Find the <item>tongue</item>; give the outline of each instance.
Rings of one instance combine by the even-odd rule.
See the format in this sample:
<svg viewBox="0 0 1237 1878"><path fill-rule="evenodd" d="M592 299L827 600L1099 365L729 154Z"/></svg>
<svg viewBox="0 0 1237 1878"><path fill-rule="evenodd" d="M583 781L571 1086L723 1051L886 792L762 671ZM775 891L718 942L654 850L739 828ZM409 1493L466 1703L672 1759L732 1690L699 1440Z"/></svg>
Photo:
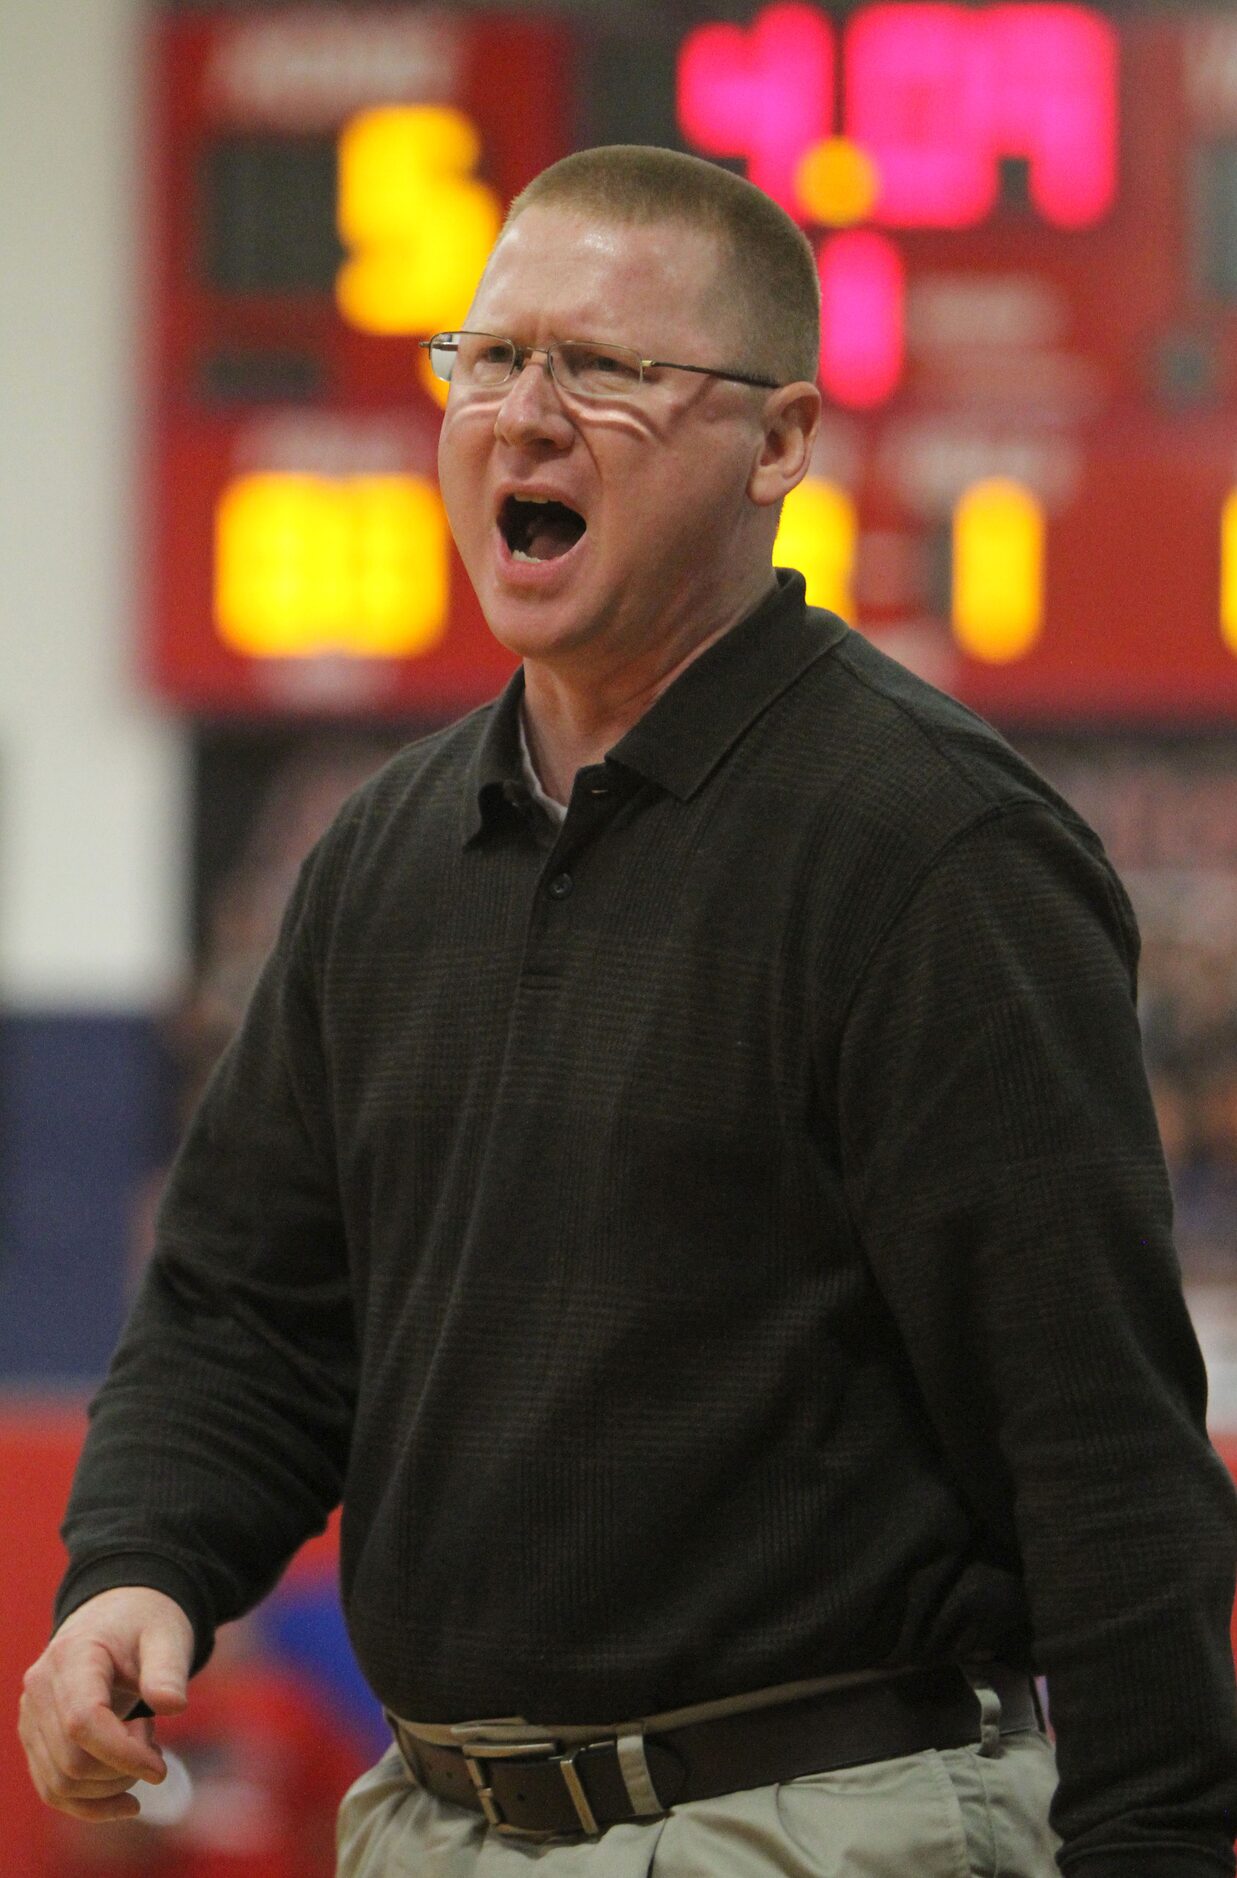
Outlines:
<svg viewBox="0 0 1237 1878"><path fill-rule="evenodd" d="M543 561L561 557L574 546L582 531L580 519L564 510L551 510L538 515L530 531L525 552L533 558Z"/></svg>

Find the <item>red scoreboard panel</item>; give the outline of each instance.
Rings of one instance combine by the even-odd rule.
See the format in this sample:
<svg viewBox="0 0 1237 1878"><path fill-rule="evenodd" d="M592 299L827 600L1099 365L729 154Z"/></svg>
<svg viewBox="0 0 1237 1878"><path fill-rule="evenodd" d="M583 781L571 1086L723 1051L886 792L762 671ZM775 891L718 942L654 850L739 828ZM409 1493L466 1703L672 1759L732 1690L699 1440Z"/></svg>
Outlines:
<svg viewBox="0 0 1237 1878"><path fill-rule="evenodd" d="M1237 14L1211 9L1115 22L1097 8L1068 4L872 4L841 21L795 0L758 10L746 25L706 24L688 35L678 57L678 119L688 146L716 157L736 157L804 228L817 253L824 300L821 378L829 409L811 479L786 506L785 557L815 571L815 592L946 689L1003 721L1223 719L1237 713Z"/></svg>
<svg viewBox="0 0 1237 1878"><path fill-rule="evenodd" d="M461 710L502 685L512 662L491 640L448 538L434 477L440 406L415 341L460 322L507 203L539 170L569 150L570 68L563 30L544 21L444 12L302 8L266 13L167 17L152 27L151 245L155 272L154 381L149 478L147 673L160 693L197 712L423 714Z"/></svg>
<svg viewBox="0 0 1237 1878"><path fill-rule="evenodd" d="M1116 22L1085 4L900 0L837 16L799 0L779 0L738 23L705 24L648 52L673 62L677 116L661 139L738 166L796 217L816 251L825 302L820 371L827 413L811 476L787 504L776 557L804 567L811 592L945 688L1001 720L1215 721L1237 714L1237 16L1211 9ZM448 538L433 476L438 403L419 367L415 339L460 321L502 207L526 180L569 147L571 48L560 25L468 14L310 9L165 21L155 33L153 236L158 272L150 544L149 673L163 693L193 710L445 715L492 695L510 666L488 635Z"/></svg>

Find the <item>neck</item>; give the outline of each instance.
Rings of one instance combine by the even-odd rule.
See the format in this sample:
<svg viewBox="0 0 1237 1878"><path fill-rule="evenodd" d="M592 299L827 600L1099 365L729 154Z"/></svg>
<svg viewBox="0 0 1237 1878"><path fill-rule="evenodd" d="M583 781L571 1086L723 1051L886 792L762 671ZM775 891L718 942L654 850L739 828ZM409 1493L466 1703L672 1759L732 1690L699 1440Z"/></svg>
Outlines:
<svg viewBox="0 0 1237 1878"><path fill-rule="evenodd" d="M657 642L642 659L625 658L604 670L591 660L587 670L566 662L525 657L524 723L533 765L544 790L557 801L568 802L577 770L597 764L692 661L749 613L771 588L771 582L716 624Z"/></svg>

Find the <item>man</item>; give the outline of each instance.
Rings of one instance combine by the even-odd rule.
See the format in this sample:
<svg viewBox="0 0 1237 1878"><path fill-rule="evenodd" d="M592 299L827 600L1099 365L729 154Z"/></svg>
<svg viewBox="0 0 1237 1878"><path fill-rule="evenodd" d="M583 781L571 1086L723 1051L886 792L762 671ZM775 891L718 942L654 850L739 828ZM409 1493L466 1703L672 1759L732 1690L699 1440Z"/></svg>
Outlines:
<svg viewBox="0 0 1237 1878"><path fill-rule="evenodd" d="M781 500L806 472L817 422L815 268L803 237L763 195L721 169L665 152L612 148L567 158L516 200L462 331L430 346L449 391L439 478L456 539L493 631L523 662L502 700L405 751L355 797L307 863L241 1033L209 1089L168 1187L156 1260L95 1411L65 1530L70 1554L53 1642L26 1679L21 1734L42 1796L81 1817L120 1817L162 1765L149 1720L122 1719L139 1695L157 1717L184 1704L186 1673L342 1495L344 1597L360 1662L393 1719L397 1745L343 1806L340 1873L465 1878L545 1863L544 1874L1048 1873L1153 1878L1230 1870L1237 1749L1228 1623L1233 1594L1234 1492L1204 1433L1204 1381L1169 1242L1170 1205L1140 1058L1132 915L1094 835L985 725L890 662L769 566ZM1060 1787L1036 1711L1028 1670L1046 1674L1060 1750Z"/></svg>

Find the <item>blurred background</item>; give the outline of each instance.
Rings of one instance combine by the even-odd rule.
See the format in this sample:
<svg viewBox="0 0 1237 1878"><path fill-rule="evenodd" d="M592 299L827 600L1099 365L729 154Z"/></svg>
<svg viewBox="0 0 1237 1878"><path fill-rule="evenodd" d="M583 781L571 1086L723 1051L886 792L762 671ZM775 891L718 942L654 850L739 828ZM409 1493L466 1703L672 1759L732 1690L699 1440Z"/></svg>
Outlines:
<svg viewBox="0 0 1237 1878"><path fill-rule="evenodd" d="M195 1093L237 1020L301 857L348 791L402 741L491 697L508 675L451 548L433 474L439 403L415 342L460 321L507 201L535 172L570 149L617 140L678 146L740 170L784 204L816 247L826 305L820 371L828 412L810 478L788 503L776 558L804 569L812 597L996 722L1100 831L1135 901L1144 933L1142 1008L1147 1057L1176 1196L1182 1266L1211 1377L1213 1433L1237 1459L1237 5L750 3L589 0L551 6L141 6L133 0L0 0L0 1301L0 1447L12 1514L4 1523L0 1685L10 1690L43 1641L61 1559L56 1532L90 1389L102 1373L149 1243L158 1186ZM42 1814L0 1727L5 1869L23 1878L174 1873L180 1878L311 1878L328 1871L334 1802L384 1739L341 1632L331 1531L303 1552L268 1605L227 1635L180 1732L195 1798L182 1820L91 1836Z"/></svg>

